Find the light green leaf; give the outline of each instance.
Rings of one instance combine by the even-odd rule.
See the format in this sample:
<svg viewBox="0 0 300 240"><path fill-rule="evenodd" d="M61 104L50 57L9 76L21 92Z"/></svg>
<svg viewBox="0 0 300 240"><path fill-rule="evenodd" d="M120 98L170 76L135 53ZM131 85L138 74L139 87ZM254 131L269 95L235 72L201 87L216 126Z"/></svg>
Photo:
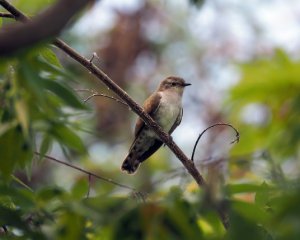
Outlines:
<svg viewBox="0 0 300 240"><path fill-rule="evenodd" d="M249 192L261 192L269 190L273 189L272 188L266 184L259 185L257 184L245 183L243 184L230 184L226 186L227 190L231 193L230 194L244 193Z"/></svg>
<svg viewBox="0 0 300 240"><path fill-rule="evenodd" d="M89 185L87 177L86 179L81 179L75 183L75 184L72 188L72 196L77 199L81 199L86 196L89 189Z"/></svg>
<svg viewBox="0 0 300 240"><path fill-rule="evenodd" d="M29 118L27 108L27 106L24 100L22 99L17 99L15 102L15 107L17 118L22 127L25 137L28 137L29 129Z"/></svg>
<svg viewBox="0 0 300 240"><path fill-rule="evenodd" d="M40 52L41 57L49 63L57 67L62 68L62 66L59 60L53 51L49 48L43 48Z"/></svg>

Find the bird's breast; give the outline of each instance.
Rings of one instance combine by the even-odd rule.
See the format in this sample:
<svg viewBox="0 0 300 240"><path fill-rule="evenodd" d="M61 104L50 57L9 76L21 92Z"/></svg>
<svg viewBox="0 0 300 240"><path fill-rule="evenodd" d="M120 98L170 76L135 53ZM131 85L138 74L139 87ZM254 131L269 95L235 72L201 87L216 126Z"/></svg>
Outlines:
<svg viewBox="0 0 300 240"><path fill-rule="evenodd" d="M164 130L164 131L168 132L171 128L175 122L181 110L182 105L181 102L181 96L176 94L163 94L162 96L160 105L156 115L155 119Z"/></svg>

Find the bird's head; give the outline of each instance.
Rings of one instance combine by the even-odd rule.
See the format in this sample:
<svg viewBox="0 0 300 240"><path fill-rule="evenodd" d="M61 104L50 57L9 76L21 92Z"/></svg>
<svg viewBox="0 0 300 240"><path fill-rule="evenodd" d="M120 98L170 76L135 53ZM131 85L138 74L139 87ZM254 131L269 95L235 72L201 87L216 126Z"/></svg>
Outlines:
<svg viewBox="0 0 300 240"><path fill-rule="evenodd" d="M178 77L170 76L162 81L159 86L158 91L174 91L179 93L182 94L185 87L191 85L190 83L186 83L184 79Z"/></svg>

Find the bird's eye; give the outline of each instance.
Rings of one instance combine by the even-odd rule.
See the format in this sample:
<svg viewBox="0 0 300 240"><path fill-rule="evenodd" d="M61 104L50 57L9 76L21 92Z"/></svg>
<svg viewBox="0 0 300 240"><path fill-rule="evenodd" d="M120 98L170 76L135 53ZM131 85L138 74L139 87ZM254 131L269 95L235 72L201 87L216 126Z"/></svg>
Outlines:
<svg viewBox="0 0 300 240"><path fill-rule="evenodd" d="M172 82L171 84L172 86L176 86L176 83Z"/></svg>

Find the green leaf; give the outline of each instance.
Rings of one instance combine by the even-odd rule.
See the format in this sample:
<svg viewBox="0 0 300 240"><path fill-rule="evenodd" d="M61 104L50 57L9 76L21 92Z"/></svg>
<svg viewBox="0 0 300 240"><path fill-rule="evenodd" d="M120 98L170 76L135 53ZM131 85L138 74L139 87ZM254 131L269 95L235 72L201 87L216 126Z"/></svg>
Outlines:
<svg viewBox="0 0 300 240"><path fill-rule="evenodd" d="M36 197L38 202L40 206L45 205L51 201L51 200L59 198L64 196L65 192L61 188L57 187L44 187L37 192Z"/></svg>
<svg viewBox="0 0 300 240"><path fill-rule="evenodd" d="M45 134L40 146L39 152L40 156L39 154L39 160L41 160L45 155L51 146L52 144L52 138L47 134Z"/></svg>
<svg viewBox="0 0 300 240"><path fill-rule="evenodd" d="M225 239L228 240L235 240L239 239L248 240L255 240L253 239L262 240L273 240L272 236L268 233L266 229L264 229L258 221L252 221L234 209L233 210L230 215L230 221L231 225L228 232L227 233ZM216 238L219 239L223 239L221 238Z"/></svg>
<svg viewBox="0 0 300 240"><path fill-rule="evenodd" d="M251 203L240 201L234 201L232 206L234 210L238 212L243 216L248 219L254 222L261 223L259 224L264 223L272 216L268 214L269 213L263 211L259 206L253 203Z"/></svg>
<svg viewBox="0 0 300 240"><path fill-rule="evenodd" d="M71 211L66 211L61 214L57 220L59 226L60 226L56 235L55 239L60 240L75 240L86 239L85 234L85 227L86 219L83 217Z"/></svg>
<svg viewBox="0 0 300 240"><path fill-rule="evenodd" d="M262 192L273 189L272 188L266 184L261 184L261 185L245 183L246 184L228 184L226 187L230 194L244 193L249 192Z"/></svg>
<svg viewBox="0 0 300 240"><path fill-rule="evenodd" d="M57 67L62 68L62 66L59 60L55 54L50 48L46 47L44 48L40 51L40 53L41 57L49 63Z"/></svg>
<svg viewBox="0 0 300 240"><path fill-rule="evenodd" d="M25 140L21 131L20 127L16 127L9 130L4 133L0 138L0 151L1 155L0 164L0 172L4 177L7 181L9 179L12 172L16 166L25 166L26 163L31 160L32 152L29 146L28 140Z"/></svg>
<svg viewBox="0 0 300 240"><path fill-rule="evenodd" d="M85 109L87 108L77 97L70 89L66 87L62 84L57 81L49 80L44 80L43 83L45 87L53 93L64 101L68 106L78 109Z"/></svg>
<svg viewBox="0 0 300 240"><path fill-rule="evenodd" d="M53 126L53 134L61 144L65 145L74 150L80 152L86 152L86 149L81 139L77 134L67 127L63 125L59 124L60 125L57 124Z"/></svg>
<svg viewBox="0 0 300 240"><path fill-rule="evenodd" d="M27 108L27 106L24 100L22 99L16 99L15 103L14 101L15 107L17 118L18 120L21 125L25 136L28 137L29 131L29 118Z"/></svg>
<svg viewBox="0 0 300 240"><path fill-rule="evenodd" d="M8 122L4 123L1 123L0 126L0 137L4 134L11 129L16 127L18 123L17 122L16 120Z"/></svg>
<svg viewBox="0 0 300 240"><path fill-rule="evenodd" d="M74 186L73 185L71 192L72 190L72 196L77 199L81 199L86 196L89 190L89 186L88 179L80 179L80 180L76 182Z"/></svg>
<svg viewBox="0 0 300 240"><path fill-rule="evenodd" d="M34 59L34 64L37 68L46 72L52 76L56 77L54 78L61 77L66 77L72 79L72 78L71 74L66 71L61 67L59 67L49 62L44 57L40 56L39 57Z"/></svg>
<svg viewBox="0 0 300 240"><path fill-rule="evenodd" d="M45 97L42 91L41 92L42 86L42 81L43 81L38 74L37 69L36 69L30 64L30 60L28 59L22 59L22 61L18 66L17 70L17 74L18 84L27 91L31 93L31 97L35 97L38 101L39 105L40 104L45 101Z"/></svg>
<svg viewBox="0 0 300 240"><path fill-rule="evenodd" d="M264 181L261 186L264 190L260 191L257 191L255 197L255 203L263 207L265 207L268 202L269 202L272 197L274 197L275 190L274 188L270 188Z"/></svg>

